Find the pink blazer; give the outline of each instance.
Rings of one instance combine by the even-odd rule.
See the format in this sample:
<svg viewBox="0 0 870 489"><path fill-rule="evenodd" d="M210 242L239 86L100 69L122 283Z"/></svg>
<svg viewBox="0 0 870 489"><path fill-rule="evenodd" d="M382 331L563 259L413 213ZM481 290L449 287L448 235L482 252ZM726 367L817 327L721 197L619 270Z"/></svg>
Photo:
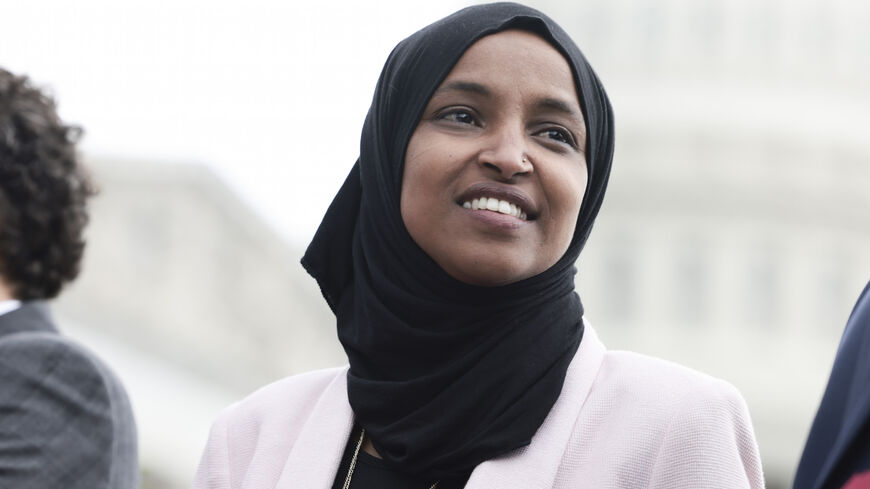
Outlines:
<svg viewBox="0 0 870 489"><path fill-rule="evenodd" d="M764 487L759 455L747 408L738 391L730 384L669 362L629 352L607 351L588 324L581 345L569 368L562 392L530 445L476 466L465 488L470 489L638 489L731 489ZM346 393L346 366L289 377L265 387L223 411L214 424L192 487L196 489L331 489L354 419Z"/></svg>

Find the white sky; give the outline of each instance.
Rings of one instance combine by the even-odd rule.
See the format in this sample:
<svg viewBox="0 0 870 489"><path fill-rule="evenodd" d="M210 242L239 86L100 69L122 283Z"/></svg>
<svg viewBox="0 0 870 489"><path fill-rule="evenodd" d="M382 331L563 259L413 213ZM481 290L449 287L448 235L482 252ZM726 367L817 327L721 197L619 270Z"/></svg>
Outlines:
<svg viewBox="0 0 870 489"><path fill-rule="evenodd" d="M393 46L410 33L468 3L458 0L357 2L353 1L205 0L160 1L76 0L0 0L0 65L16 73L26 73L38 84L54 90L62 117L87 129L82 148L86 155L207 164L213 169L283 236L298 246L305 246L358 153L359 134L380 69Z"/></svg>
<svg viewBox="0 0 870 489"><path fill-rule="evenodd" d="M82 147L87 156L167 162L195 162L211 166L271 226L297 247L304 248L358 153L359 133L380 70L391 48L405 36L471 2L467 0L304 1L281 0L0 0L0 66L32 77L39 84L54 88L63 119L83 125L87 131ZM653 126L671 118L687 124L712 123L753 131L770 130L796 135L865 141L870 102L827 89L826 83L808 93L801 85L787 86L744 72L738 66L726 69L737 76L711 88L709 81L693 87L690 77L678 84L667 80L664 91L648 81L604 76L618 114L617 123L634 120L639 127ZM590 55L608 56L603 46L578 39ZM800 43L793 40L792 55L801 55ZM857 11L856 3L843 1L837 4Z"/></svg>

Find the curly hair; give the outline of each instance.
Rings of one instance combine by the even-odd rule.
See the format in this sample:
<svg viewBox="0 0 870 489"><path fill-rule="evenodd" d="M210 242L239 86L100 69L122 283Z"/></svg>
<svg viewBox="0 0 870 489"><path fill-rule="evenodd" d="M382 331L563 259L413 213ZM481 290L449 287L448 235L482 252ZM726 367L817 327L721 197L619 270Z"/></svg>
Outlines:
<svg viewBox="0 0 870 489"><path fill-rule="evenodd" d="M16 76L0 67L0 276L12 290L12 295L19 300L49 299L57 296L63 285L78 276L85 244L82 232L88 221L86 201L96 190L77 158L76 145L82 133L79 127L64 124L58 116L54 99L32 85L26 76Z"/></svg>

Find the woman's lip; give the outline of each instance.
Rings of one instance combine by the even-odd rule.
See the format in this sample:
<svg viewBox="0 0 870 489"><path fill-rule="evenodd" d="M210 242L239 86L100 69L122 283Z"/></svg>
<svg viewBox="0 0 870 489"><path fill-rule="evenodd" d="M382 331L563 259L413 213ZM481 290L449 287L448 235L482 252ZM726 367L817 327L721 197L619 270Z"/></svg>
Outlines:
<svg viewBox="0 0 870 489"><path fill-rule="evenodd" d="M515 204L519 208L527 215L527 220L533 220L537 218L538 212L533 200L524 192L516 187L492 182L481 182L472 185L461 194L457 200L457 204L462 206L464 202L470 202L474 199L482 197L491 198L495 198Z"/></svg>
<svg viewBox="0 0 870 489"><path fill-rule="evenodd" d="M467 212L470 217L476 221L492 229L496 229L504 231L509 231L518 230L529 222L507 214L502 214L497 212L487 211L476 211L469 209L461 209Z"/></svg>

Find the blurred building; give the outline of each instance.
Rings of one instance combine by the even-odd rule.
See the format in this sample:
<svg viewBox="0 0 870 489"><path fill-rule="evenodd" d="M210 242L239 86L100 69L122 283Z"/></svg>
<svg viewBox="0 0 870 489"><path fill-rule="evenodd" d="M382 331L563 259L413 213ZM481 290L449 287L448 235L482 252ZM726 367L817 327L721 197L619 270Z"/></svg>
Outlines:
<svg viewBox="0 0 870 489"><path fill-rule="evenodd" d="M575 2L534 1L570 32L606 86L615 109L617 144L610 189L591 239L579 262L578 287L589 317L609 347L635 350L671 359L729 380L741 389L753 415L770 488L788 487L830 368L838 341L853 303L870 277L870 61L870 5L859 1L697 0L587 0Z"/></svg>

